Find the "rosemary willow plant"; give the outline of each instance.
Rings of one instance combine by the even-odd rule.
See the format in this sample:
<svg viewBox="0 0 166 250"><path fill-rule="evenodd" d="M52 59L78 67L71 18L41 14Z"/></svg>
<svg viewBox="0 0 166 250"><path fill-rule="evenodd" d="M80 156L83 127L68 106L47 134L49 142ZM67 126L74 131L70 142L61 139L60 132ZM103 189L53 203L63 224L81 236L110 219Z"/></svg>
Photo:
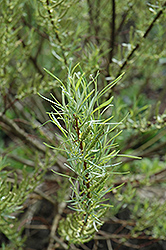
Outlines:
<svg viewBox="0 0 166 250"><path fill-rule="evenodd" d="M105 212L110 205L107 203L106 194L111 191L112 187L106 188L106 183L112 174L116 165L113 159L118 155L118 151L115 148L114 138L122 131L117 132L116 128L118 127L119 123L111 123L112 117L105 118L105 113L112 105L113 96L108 100L103 102L104 96L122 77L122 75L99 91L97 87L97 75L94 79L91 75L91 81L88 83L83 73L80 71L76 73L77 65L70 72L69 70L67 84L62 83L59 79L47 70L46 71L56 79L60 84L62 92L62 104L52 95L53 100L49 100L53 105L54 112L48 113L52 121L59 129L62 135L61 138L61 144L57 149L65 152L67 156L67 162L66 167L74 173L73 177L65 174L57 173L64 177L68 177L71 184L72 192L71 194L70 207L74 212L67 215L67 218L61 219L59 226L59 232L67 241L74 243L82 243L90 240L103 223L101 219Z"/></svg>

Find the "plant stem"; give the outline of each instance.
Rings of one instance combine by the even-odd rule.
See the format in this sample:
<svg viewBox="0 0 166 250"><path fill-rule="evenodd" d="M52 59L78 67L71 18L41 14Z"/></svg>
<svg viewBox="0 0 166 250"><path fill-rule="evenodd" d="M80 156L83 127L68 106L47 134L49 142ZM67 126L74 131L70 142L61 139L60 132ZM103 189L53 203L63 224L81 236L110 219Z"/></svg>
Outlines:
<svg viewBox="0 0 166 250"><path fill-rule="evenodd" d="M111 32L110 47L111 49L109 55L109 63L113 62L112 61L114 49L115 37L115 23L116 11L115 0L112 0L112 21L110 27L111 25Z"/></svg>
<svg viewBox="0 0 166 250"><path fill-rule="evenodd" d="M74 113L73 115L75 119L75 129L77 134L78 140L79 144L80 142L80 147L79 145L82 154L83 156L83 144L81 139L80 141L80 132L78 124L78 119L75 115ZM87 190L89 190L90 187L90 182L89 175L87 172L85 176L87 180L86 183L84 180L83 183L85 187L86 185ZM84 166L84 171L88 170L87 169L87 163L85 160L83 164ZM90 192L88 191L88 192L87 197L90 198Z"/></svg>

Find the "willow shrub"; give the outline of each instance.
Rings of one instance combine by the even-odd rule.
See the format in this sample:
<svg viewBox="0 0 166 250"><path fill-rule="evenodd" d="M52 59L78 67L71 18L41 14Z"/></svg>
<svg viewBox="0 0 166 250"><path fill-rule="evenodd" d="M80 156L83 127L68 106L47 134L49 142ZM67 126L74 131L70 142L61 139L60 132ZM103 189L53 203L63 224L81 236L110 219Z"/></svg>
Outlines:
<svg viewBox="0 0 166 250"><path fill-rule="evenodd" d="M103 223L100 219L111 205L107 201L106 195L115 187L107 187L107 181L115 173L114 171L119 163L116 159L119 153L115 139L122 131L118 131L118 125L122 122L112 122L113 116L106 117L107 110L111 113L113 96L104 102L102 97L122 78L122 75L99 91L97 87L97 77L90 76L90 82L87 81L84 74L81 70L76 72L77 64L73 69L69 71L67 83L65 84L50 72L45 70L59 82L61 90L62 100L61 104L52 94L52 100L42 97L52 103L53 111L49 113L51 120L59 129L61 134L59 146L56 150L65 151L67 160L66 167L74 174L68 175L61 173L55 173L68 178L71 185L72 190L69 202L69 206L74 212L68 214L67 217L61 220L59 226L59 234L63 236L65 240L74 243L82 243L90 240Z"/></svg>

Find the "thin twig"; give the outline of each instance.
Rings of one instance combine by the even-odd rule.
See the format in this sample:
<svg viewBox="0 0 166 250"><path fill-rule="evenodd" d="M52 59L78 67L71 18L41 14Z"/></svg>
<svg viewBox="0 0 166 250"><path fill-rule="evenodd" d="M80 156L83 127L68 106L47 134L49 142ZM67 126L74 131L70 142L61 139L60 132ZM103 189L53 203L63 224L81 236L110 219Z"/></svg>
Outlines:
<svg viewBox="0 0 166 250"><path fill-rule="evenodd" d="M18 101L18 98L16 98L7 105L5 105L5 110L4 108L3 114L5 114L8 109L12 107L14 103Z"/></svg>
<svg viewBox="0 0 166 250"><path fill-rule="evenodd" d="M57 213L54 218L52 225L50 236L50 240L47 250L51 250L54 249L54 240L59 243L61 242L58 242L58 239L61 240L58 238L56 236L56 232L60 218L61 218L61 215L66 206L66 202L61 202L58 206L57 211L58 209ZM64 200L68 200L70 194L67 193L67 194ZM63 245L64 249L69 249L64 247L67 247L64 245L67 245L63 242L64 243ZM71 193L71 190L70 191Z"/></svg>
<svg viewBox="0 0 166 250"><path fill-rule="evenodd" d="M29 160L24 158L21 158L16 155L12 154L7 154L7 158L8 156L9 158L21 163L24 165L29 166L33 168L35 168L35 165L34 161Z"/></svg>
<svg viewBox="0 0 166 250"><path fill-rule="evenodd" d="M111 242L112 241L107 239L106 241L108 249L109 250L113 250Z"/></svg>
<svg viewBox="0 0 166 250"><path fill-rule="evenodd" d="M145 39L153 27L154 24L162 14L164 9L165 6L166 8L166 2L165 2L162 7L162 8L156 15L146 30L142 38ZM141 43L141 41L136 44L136 45L127 57L125 61L123 62L122 66L121 66L117 76L118 77L121 73L124 68L127 64L128 62L131 58L136 50L140 47Z"/></svg>
<svg viewBox="0 0 166 250"><path fill-rule="evenodd" d="M0 121L1 127L9 136L11 135L22 140L24 144L24 145L28 145L31 149L32 147L38 151L43 153L44 154L49 150L48 147L44 146L43 142L40 141L33 136L24 131L22 128L20 128L14 120L10 119L0 112ZM56 164L60 169L64 170L66 169L63 164L62 156L57 156L56 159L57 159ZM36 125L38 126L41 125L41 124L36 121ZM27 165L31 164L30 162L26 162L28 163ZM42 129L41 127L40 129ZM34 122L35 124L35 121Z"/></svg>
<svg viewBox="0 0 166 250"><path fill-rule="evenodd" d="M34 192L35 193L39 195L44 199L48 201L52 204L55 205L56 201L54 200L50 197L40 190L39 189L35 189Z"/></svg>
<svg viewBox="0 0 166 250"><path fill-rule="evenodd" d="M122 15L122 19L120 23L118 28L116 29L115 36L118 35L122 28L128 15L130 10L132 9L133 5L129 5L129 7L127 11Z"/></svg>
<svg viewBox="0 0 166 250"><path fill-rule="evenodd" d="M92 250L90 248L83 244L80 244L80 245L83 249L84 250Z"/></svg>
<svg viewBox="0 0 166 250"><path fill-rule="evenodd" d="M41 143L33 137L32 137L22 129L11 119L10 119L1 113L0 114L0 122L1 122L5 125L4 129L6 129L9 134L11 133L15 136L19 138L26 144L27 144L41 152L44 153L46 152L46 147Z"/></svg>
<svg viewBox="0 0 166 250"><path fill-rule="evenodd" d="M101 230L99 230L98 233L99 234L103 236L96 235L95 234L94 239L101 240L110 239L114 240L115 239L123 239L121 238L128 239L135 239L150 240L160 240L159 238L155 239L153 236L147 235L133 236L133 235L129 233L130 234L110 234L105 232Z"/></svg>
<svg viewBox="0 0 166 250"><path fill-rule="evenodd" d="M93 249L91 250L97 250L98 246L98 242L99 244L98 240L95 239L94 242Z"/></svg>
<svg viewBox="0 0 166 250"><path fill-rule="evenodd" d="M67 250L68 249L68 245L55 235L53 235L52 239L56 241L58 244L59 242L59 244L63 249ZM53 250L57 249L54 247L54 243L53 245L48 245L50 246L46 249L49 250L47 249Z"/></svg>
<svg viewBox="0 0 166 250"><path fill-rule="evenodd" d="M109 55L109 65L112 61L114 49L115 37L115 25L116 11L115 0L112 0L112 22L110 24L111 30L110 45L109 47L111 48ZM108 73L109 75L109 72Z"/></svg>

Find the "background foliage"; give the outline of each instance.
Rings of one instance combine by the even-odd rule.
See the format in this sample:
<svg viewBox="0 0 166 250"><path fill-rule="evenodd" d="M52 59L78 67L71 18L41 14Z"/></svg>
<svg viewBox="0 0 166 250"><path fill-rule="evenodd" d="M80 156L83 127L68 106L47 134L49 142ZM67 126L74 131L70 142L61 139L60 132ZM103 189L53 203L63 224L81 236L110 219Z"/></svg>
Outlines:
<svg viewBox="0 0 166 250"><path fill-rule="evenodd" d="M0 108L0 139L3 171L0 180L2 190L4 181L7 185L6 189L19 196L20 188L23 193L22 205L26 197L28 199L22 208L24 212L21 216L17 210L17 203L6 210L9 220L14 214L17 219L11 240L10 233L10 226L8 231L1 230L1 249L22 248L18 240L18 228L23 227L22 236L26 235L31 240L34 228L40 233L44 232L41 228L45 225L45 242L41 240L39 245L29 246L28 239L24 244L23 248L50 249L56 246L67 250L67 246L57 234L59 220L69 212L64 201L68 196L69 183L62 177L56 177L49 171L52 167L56 172L69 173L63 164L66 160L64 154L46 147L43 142L56 147L58 139L54 134L59 132L54 125L49 123L41 127L48 119L46 112L52 111L50 104L38 96L37 92L49 98L51 92L61 103L61 95L58 82L43 71L43 66L50 71L65 83L67 78L68 66L80 63L87 78L99 70L98 88L102 89L124 71L123 79L105 96L105 101L114 95L114 107L111 114L107 113L108 117L113 115L118 122L129 112L128 116L121 126L123 133L116 139L122 154L130 154L143 157L142 161L126 158L122 158L122 163L118 170L122 172L131 171L129 175L116 175L112 176L110 185L117 186L125 182L124 188L118 189L110 194L110 203L115 205L107 214L103 228L95 235L94 247L104 246L122 249L147 249L152 245L162 249L162 240L165 240L166 221L165 214L165 201L166 193L165 188L166 170L165 166L166 148L166 115L165 111L166 103L165 97L166 93L165 81L166 49L165 41L166 37L165 27L166 17L166 1L140 1L132 0L123 2L114 0L50 1L40 0L32 1L20 0L6 1L1 0L0 19L1 24L0 35L0 80ZM40 213L40 208L45 200L52 211L52 218L47 218L47 224ZM23 172L37 179L29 185L21 186L25 179ZM40 218L41 227L34 226L37 211ZM0 201L10 198L4 190ZM77 249L85 249L85 245L77 246ZM3 217L4 208L2 203L1 221ZM14 171L18 175L16 180L13 175ZM38 185L38 179L42 180L42 184ZM10 175L10 181L8 186L8 175ZM6 155L6 163L2 160ZM47 174L42 174L47 168ZM24 180L19 183L19 178ZM18 181L18 189L15 185ZM10 223L7 218L6 223Z"/></svg>

